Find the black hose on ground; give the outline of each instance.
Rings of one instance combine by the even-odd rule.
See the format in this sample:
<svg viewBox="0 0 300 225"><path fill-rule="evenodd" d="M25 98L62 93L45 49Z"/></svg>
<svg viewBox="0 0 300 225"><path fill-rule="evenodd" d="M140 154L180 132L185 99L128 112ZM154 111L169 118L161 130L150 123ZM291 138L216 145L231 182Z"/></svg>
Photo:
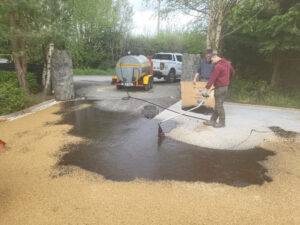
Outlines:
<svg viewBox="0 0 300 225"><path fill-rule="evenodd" d="M130 96L128 97L136 100L142 101L147 103L161 108L169 111L172 112L179 114L180 114L183 116L195 119L202 120L207 120L205 119L194 116L191 116L186 114L182 114L181 113L171 109L165 107L152 102L150 102L144 99L134 97Z"/></svg>
<svg viewBox="0 0 300 225"><path fill-rule="evenodd" d="M130 96L126 88L127 97L123 97L122 100L130 100L131 98L137 100L142 101L147 103L161 108L165 110L166 110L179 114L181 114L182 113L180 113L176 111L165 107L149 101L144 99L134 97ZM261 131L254 129L253 128L250 132L250 133L247 138L238 144L231 147L230 149L234 149L239 146L245 143L250 138L253 133L253 132L260 133L270 133L274 131ZM207 119L199 118L197 117L184 114L182 114L182 115L187 117L195 119L204 120L204 121ZM163 137L164 136L164 132L162 130L160 126L159 127L159 137Z"/></svg>
<svg viewBox="0 0 300 225"><path fill-rule="evenodd" d="M252 129L250 132L250 133L247 138L240 143L231 147L230 149L234 149L239 146L246 142L247 140L248 142L248 140L251 136L253 132L260 133L270 133L274 131L259 131L255 129Z"/></svg>

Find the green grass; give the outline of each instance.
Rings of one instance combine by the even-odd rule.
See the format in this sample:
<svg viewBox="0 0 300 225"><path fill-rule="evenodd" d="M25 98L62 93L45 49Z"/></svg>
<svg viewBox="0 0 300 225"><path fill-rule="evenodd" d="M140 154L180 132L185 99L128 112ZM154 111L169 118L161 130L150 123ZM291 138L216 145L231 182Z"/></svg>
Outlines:
<svg viewBox="0 0 300 225"><path fill-rule="evenodd" d="M246 80L234 80L230 86L227 101L242 103L262 105L275 106L283 107L296 108L300 109L300 91L296 90L287 92L279 89L281 88L279 87L271 89L266 81L258 81L254 82Z"/></svg>
<svg viewBox="0 0 300 225"><path fill-rule="evenodd" d="M258 105L275 106L289 108L295 108L300 109L300 94L299 94L296 96L283 96L279 94L271 95L265 96L265 98L260 100L249 97L241 97L239 96L227 98L227 102L228 101L239 103L252 104Z"/></svg>
<svg viewBox="0 0 300 225"><path fill-rule="evenodd" d="M86 68L82 69L74 69L73 74L76 75L114 75L115 73L115 69L97 69Z"/></svg>

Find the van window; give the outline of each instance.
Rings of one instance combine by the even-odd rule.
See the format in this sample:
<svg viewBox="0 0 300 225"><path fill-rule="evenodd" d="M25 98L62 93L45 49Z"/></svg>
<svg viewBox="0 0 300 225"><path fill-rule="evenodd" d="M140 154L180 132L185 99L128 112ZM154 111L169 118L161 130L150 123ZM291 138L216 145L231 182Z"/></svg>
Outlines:
<svg viewBox="0 0 300 225"><path fill-rule="evenodd" d="M170 60L172 60L172 55L170 54L156 54L153 56L153 59Z"/></svg>
<svg viewBox="0 0 300 225"><path fill-rule="evenodd" d="M180 55L176 55L176 57L177 61L182 62L182 56Z"/></svg>

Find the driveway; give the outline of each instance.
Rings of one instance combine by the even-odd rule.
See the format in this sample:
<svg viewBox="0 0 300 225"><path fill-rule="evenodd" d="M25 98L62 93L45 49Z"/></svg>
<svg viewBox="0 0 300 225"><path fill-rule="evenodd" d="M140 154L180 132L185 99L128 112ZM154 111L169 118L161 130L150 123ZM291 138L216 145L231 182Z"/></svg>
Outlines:
<svg viewBox="0 0 300 225"><path fill-rule="evenodd" d="M158 122L175 114L160 108L156 119L144 118L145 108L150 102L180 111L180 92L179 83L169 84L157 81L153 90L147 92L137 89L120 91L110 85L110 77L75 77L75 82L77 100L61 102L14 120L0 122L0 139L7 143L0 157L0 224L10 225L29 224L35 225L74 224L207 224L300 224L300 155L298 137L299 110L294 110L232 104L226 103L227 127L223 129L215 129L202 126L202 120L180 117L162 124L166 137L158 137ZM246 142L234 150L223 148L244 140L253 128L268 136L263 141L255 136L259 133L252 134ZM218 139L222 139L212 148L198 146L213 143ZM258 147L246 150L245 143L255 143ZM194 116L210 118L194 112Z"/></svg>
<svg viewBox="0 0 300 225"><path fill-rule="evenodd" d="M161 125L167 136L179 141L203 147L215 149L240 150L253 148L259 146L265 141L269 141L282 140L282 136L278 135L279 133L273 131L291 132L300 133L300 110L284 108L230 103L225 103L226 121L226 127L219 129L208 127L203 125L203 119L208 120L211 116L181 110L180 93L180 82L169 84L161 80L155 79L155 83L154 87L151 91L147 92L137 89L128 89L129 96L146 100L178 112L192 116L192 118L181 116L166 122ZM110 85L111 77L109 76L102 77L96 76L75 76L74 78L77 96L87 99L102 100L103 107L112 108L118 108L116 104L112 104L111 100L120 100L127 96L127 90L117 90L114 86ZM160 113L155 119L160 120L164 120L172 117L177 114L159 107ZM136 106L137 108L145 105L141 100ZM131 104L128 104L130 111L134 108ZM172 129L167 128L172 123ZM123 105L123 109L127 107ZM298 135L294 138L298 139ZM193 119L198 117L199 119Z"/></svg>

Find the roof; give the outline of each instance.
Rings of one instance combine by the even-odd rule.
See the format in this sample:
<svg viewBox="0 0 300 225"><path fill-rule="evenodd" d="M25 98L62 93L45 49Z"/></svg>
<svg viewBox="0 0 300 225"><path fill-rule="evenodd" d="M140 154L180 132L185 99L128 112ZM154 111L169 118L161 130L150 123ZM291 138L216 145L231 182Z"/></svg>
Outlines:
<svg viewBox="0 0 300 225"><path fill-rule="evenodd" d="M178 53L166 52L159 52L154 54L175 54L182 55L182 53Z"/></svg>

